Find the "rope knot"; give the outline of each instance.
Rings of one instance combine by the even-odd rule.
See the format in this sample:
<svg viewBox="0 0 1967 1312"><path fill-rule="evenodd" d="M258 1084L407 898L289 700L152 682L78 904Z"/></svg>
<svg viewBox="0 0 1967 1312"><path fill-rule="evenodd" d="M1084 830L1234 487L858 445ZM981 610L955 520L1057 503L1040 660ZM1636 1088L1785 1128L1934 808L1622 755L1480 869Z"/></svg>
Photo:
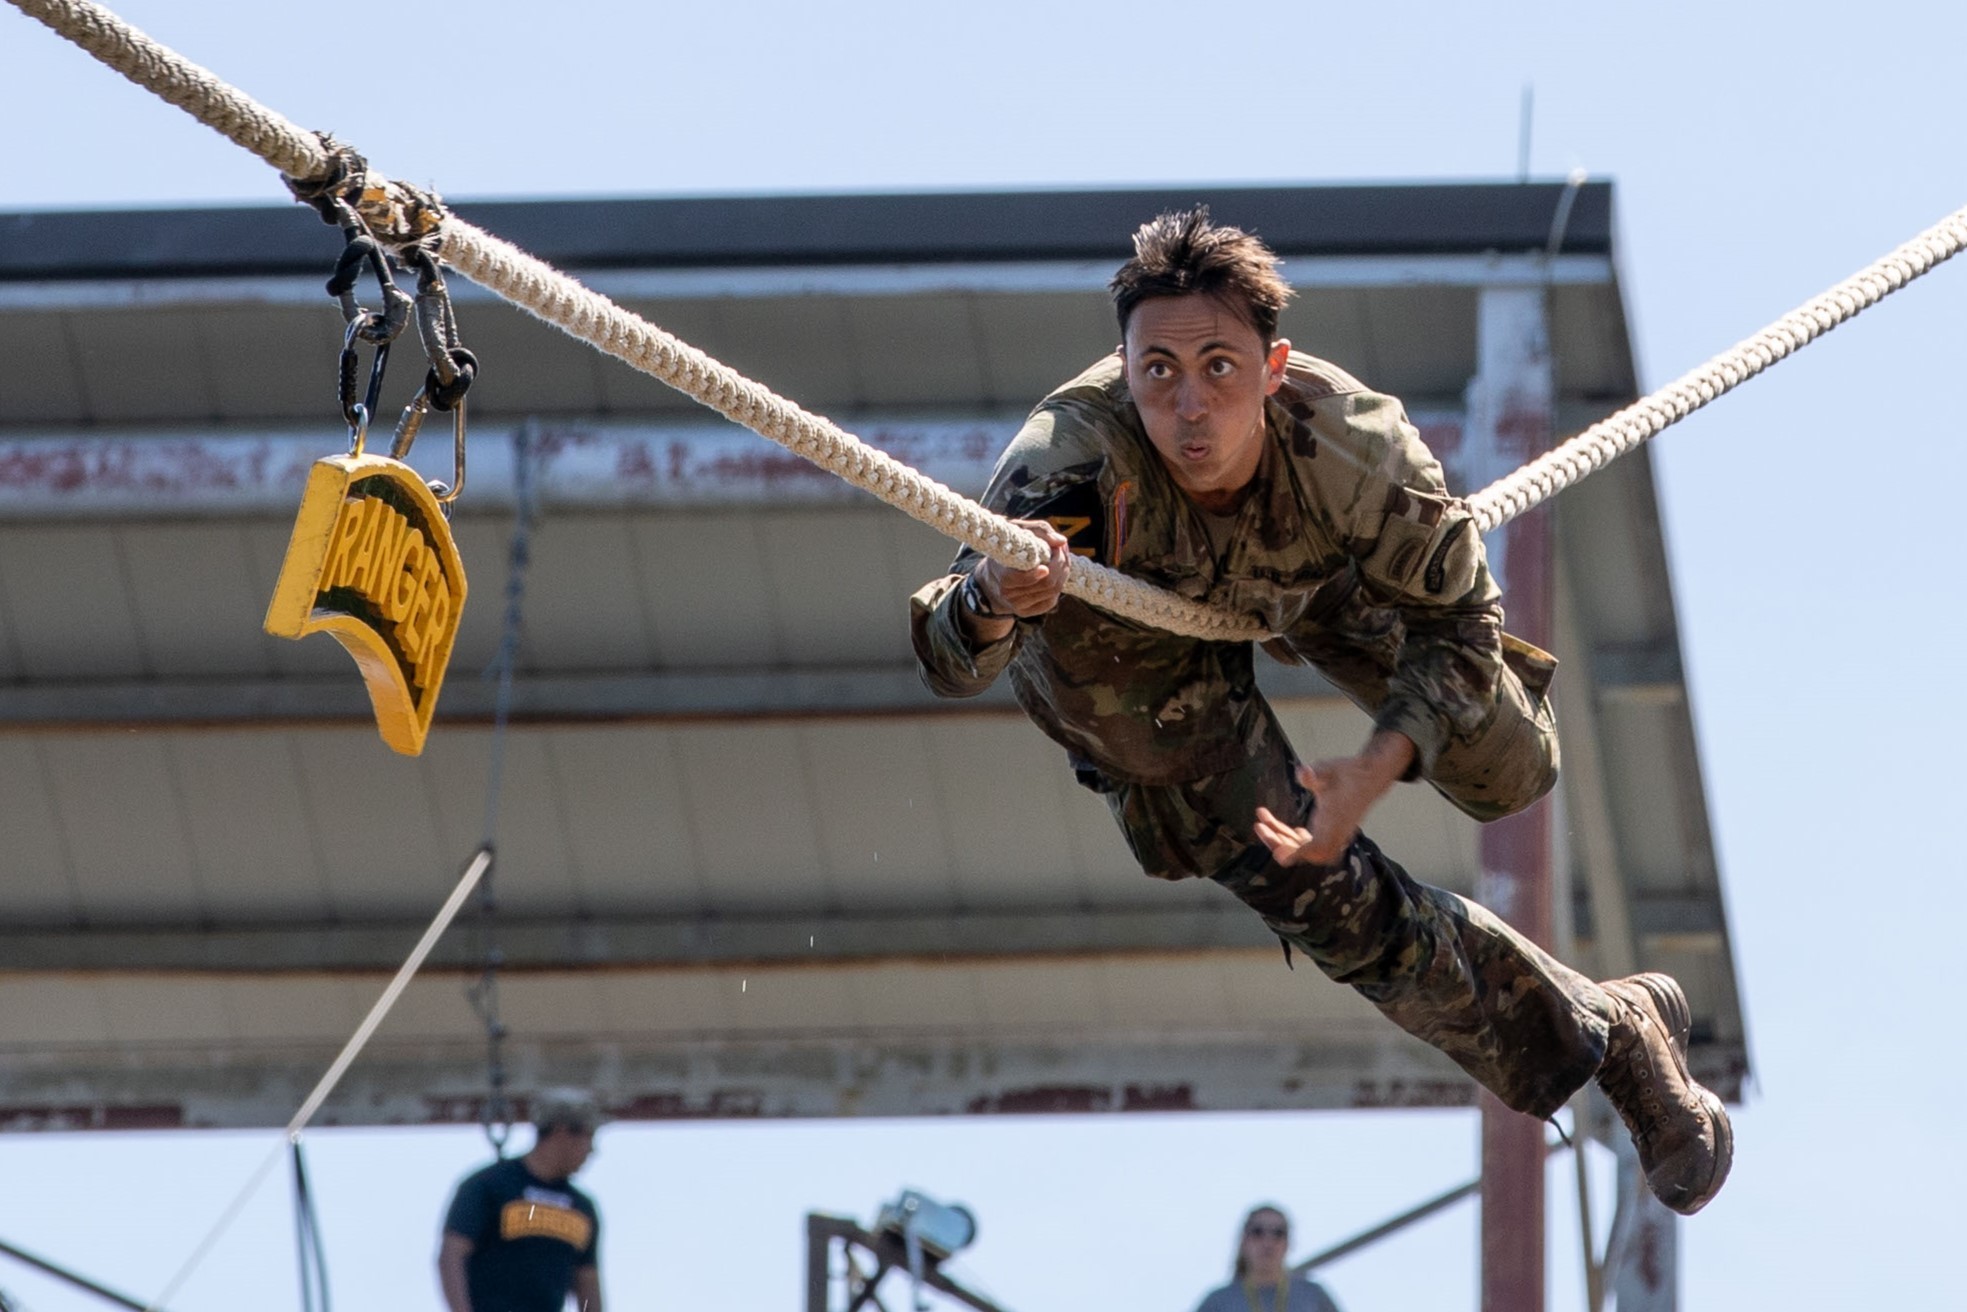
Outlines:
<svg viewBox="0 0 1967 1312"><path fill-rule="evenodd" d="M335 200L351 205L356 201L357 181L369 175L366 159L357 151L324 132L316 132L316 136L328 163L324 173L305 178L283 175L283 181L296 200L314 207L326 223L339 226L341 218L334 205Z"/></svg>

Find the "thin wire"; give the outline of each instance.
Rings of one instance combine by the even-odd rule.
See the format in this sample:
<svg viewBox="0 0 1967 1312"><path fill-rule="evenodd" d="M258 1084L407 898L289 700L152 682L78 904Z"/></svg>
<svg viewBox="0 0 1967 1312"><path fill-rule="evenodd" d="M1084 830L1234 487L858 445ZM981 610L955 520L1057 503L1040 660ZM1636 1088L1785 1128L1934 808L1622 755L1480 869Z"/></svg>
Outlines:
<svg viewBox="0 0 1967 1312"><path fill-rule="evenodd" d="M481 848L468 864L459 881L411 953L343 1049L285 1129L283 1142L277 1145L251 1177L198 1247L146 1310L157 1312L177 1293L238 1216L280 1157L284 1146L295 1142L391 1009L493 860L491 850Z"/></svg>
<svg viewBox="0 0 1967 1312"><path fill-rule="evenodd" d="M503 770L504 743L509 712L512 656L517 646L518 609L523 596L523 567L528 554L531 510L530 452L532 441L530 422L517 438L521 515L513 546L513 576L508 581L507 635L499 657L501 684L495 727L486 814L486 841L474 855L459 880L417 944L351 1038L286 1127L284 1143L297 1146L301 1134L386 1017L469 896L482 883L489 890L493 854L491 837L495 827ZM278 1145L225 1210L200 1244L146 1311L155 1312L173 1298L250 1201L281 1154ZM497 1026L495 992L489 1024Z"/></svg>
<svg viewBox="0 0 1967 1312"><path fill-rule="evenodd" d="M539 447L536 420L528 419L513 436L516 502L505 593L506 603L500 645L485 675L497 680L493 733L488 766L482 843L489 851L495 843L516 664L522 636L525 577L530 559L530 535L536 512L535 467ZM482 1117L483 1130L496 1155L503 1160L511 1126L503 1048L506 1033L499 1010L499 972L504 960L497 938L495 882L488 876L481 886L478 925L483 969L479 982L466 990L468 1000L486 1027L488 1094Z"/></svg>
<svg viewBox="0 0 1967 1312"><path fill-rule="evenodd" d="M289 1123L286 1132L290 1140L296 1138L325 1100L397 1000L480 879L491 866L493 855L489 848L481 848L473 857L454 889L410 955L301 1109Z"/></svg>
<svg viewBox="0 0 1967 1312"><path fill-rule="evenodd" d="M0 1253L74 1287L85 1291L103 1300L137 1312L143 1312L146 1304L48 1260L0 1240ZM26 1312L25 1305L16 1300L11 1300L4 1290L0 1290L0 1312Z"/></svg>
<svg viewBox="0 0 1967 1312"><path fill-rule="evenodd" d="M161 1291L146 1307L146 1312L159 1312L174 1298L254 1195L272 1168L280 1159L286 1147L284 1140L275 1145L190 1256Z"/></svg>
<svg viewBox="0 0 1967 1312"><path fill-rule="evenodd" d="M537 420L529 419L513 434L516 508L505 594L506 604L500 645L485 675L497 679L493 735L487 783L482 844L493 846L504 775L504 747L510 714L517 654L522 634L525 578L530 559L530 535L535 516L534 467L537 444Z"/></svg>
<svg viewBox="0 0 1967 1312"><path fill-rule="evenodd" d="M297 1140L291 1144L294 1191L294 1214L302 1312L330 1312L331 1305L326 1255L305 1166L303 1145Z"/></svg>

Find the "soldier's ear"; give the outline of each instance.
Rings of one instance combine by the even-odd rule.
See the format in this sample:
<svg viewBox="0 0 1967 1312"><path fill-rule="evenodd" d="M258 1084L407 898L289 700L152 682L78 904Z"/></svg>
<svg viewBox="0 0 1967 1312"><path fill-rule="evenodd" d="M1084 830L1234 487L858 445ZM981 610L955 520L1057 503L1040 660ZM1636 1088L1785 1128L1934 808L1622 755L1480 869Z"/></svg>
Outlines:
<svg viewBox="0 0 1967 1312"><path fill-rule="evenodd" d="M1278 337L1272 344L1266 358L1265 395L1272 395L1280 388L1285 379L1291 347L1290 340Z"/></svg>

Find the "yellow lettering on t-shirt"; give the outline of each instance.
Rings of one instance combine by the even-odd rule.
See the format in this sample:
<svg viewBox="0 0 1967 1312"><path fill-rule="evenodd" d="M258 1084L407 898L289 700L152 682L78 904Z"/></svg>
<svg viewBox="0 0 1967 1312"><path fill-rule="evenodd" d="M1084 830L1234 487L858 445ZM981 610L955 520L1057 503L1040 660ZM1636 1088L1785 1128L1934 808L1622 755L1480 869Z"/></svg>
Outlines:
<svg viewBox="0 0 1967 1312"><path fill-rule="evenodd" d="M562 1240L579 1251L587 1248L593 1233L593 1221L581 1211L523 1199L507 1202L500 1214L500 1237L506 1240L539 1237Z"/></svg>

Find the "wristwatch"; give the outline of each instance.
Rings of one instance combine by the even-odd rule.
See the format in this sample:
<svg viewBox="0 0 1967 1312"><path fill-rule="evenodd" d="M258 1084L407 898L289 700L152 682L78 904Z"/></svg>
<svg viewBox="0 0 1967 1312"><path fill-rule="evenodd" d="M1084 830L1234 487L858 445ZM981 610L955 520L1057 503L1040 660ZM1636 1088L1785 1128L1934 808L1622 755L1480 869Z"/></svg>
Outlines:
<svg viewBox="0 0 1967 1312"><path fill-rule="evenodd" d="M976 618L988 620L1017 619L1015 612L1001 612L992 608L973 571L960 587L959 602Z"/></svg>

